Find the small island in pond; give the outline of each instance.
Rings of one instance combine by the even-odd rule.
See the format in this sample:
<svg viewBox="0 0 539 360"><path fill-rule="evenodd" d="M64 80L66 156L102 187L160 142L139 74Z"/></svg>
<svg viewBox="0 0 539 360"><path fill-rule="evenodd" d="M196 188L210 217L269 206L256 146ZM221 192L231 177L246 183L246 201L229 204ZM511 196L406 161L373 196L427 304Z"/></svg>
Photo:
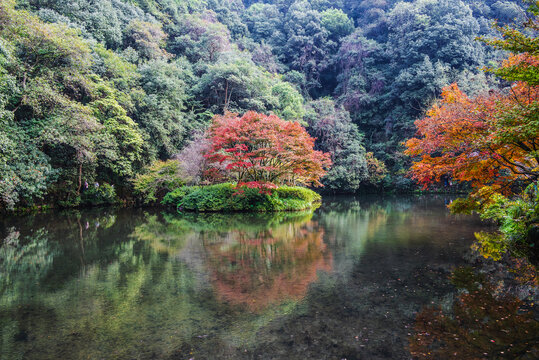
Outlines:
<svg viewBox="0 0 539 360"><path fill-rule="evenodd" d="M321 196L317 193L307 188L283 186L272 189L263 189L249 185L238 186L230 183L221 184L206 186L196 186L179 188L167 194L163 200L163 204L174 206L180 211L217 212L249 211L260 212L285 211L298 211L314 208L321 200Z"/></svg>
<svg viewBox="0 0 539 360"><path fill-rule="evenodd" d="M215 117L213 124L205 134L195 141L180 155L180 159L154 163L145 174L137 176L134 183L136 191L146 203L159 203L175 207L181 211L215 212L250 211L261 212L284 211L297 211L313 208L321 199L320 195L304 186L321 186L320 179L325 175L331 164L330 154L314 149L315 139L309 135L303 126L297 122L288 122L274 115L267 116L253 112L249 112L241 117L231 113ZM202 183L206 185L189 185Z"/></svg>

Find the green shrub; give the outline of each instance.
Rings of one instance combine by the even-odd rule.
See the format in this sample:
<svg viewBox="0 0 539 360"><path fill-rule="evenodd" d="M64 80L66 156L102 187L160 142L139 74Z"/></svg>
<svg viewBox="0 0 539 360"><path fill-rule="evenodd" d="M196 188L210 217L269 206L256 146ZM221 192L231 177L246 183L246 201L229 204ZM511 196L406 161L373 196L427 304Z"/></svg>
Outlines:
<svg viewBox="0 0 539 360"><path fill-rule="evenodd" d="M180 163L176 160L168 160L166 161L157 161L147 168L144 174L138 174L133 181L135 192L135 194L139 195L144 203L149 204L161 201L165 195L174 189L184 186L188 179L184 174Z"/></svg>
<svg viewBox="0 0 539 360"><path fill-rule="evenodd" d="M226 204L235 192L232 184L220 184L216 185L201 187L187 194L179 205L183 209L195 211L223 211L230 206Z"/></svg>
<svg viewBox="0 0 539 360"><path fill-rule="evenodd" d="M301 187L295 187L283 186L274 190L280 199L298 199L303 200L308 202L321 201L321 196L317 193L309 189Z"/></svg>
<svg viewBox="0 0 539 360"><path fill-rule="evenodd" d="M466 213L477 212L483 220L490 220L499 226L498 232L491 233L483 232L475 234L477 242L472 246L485 257L499 260L504 253L508 252L512 255L519 257L526 257L534 263L539 263L539 234L538 230L539 218L539 192L537 183L532 183L522 192L509 198L501 194L495 193L490 195L487 202L479 197L471 197L454 201L451 207L452 212ZM480 194L490 192L491 188L485 187L480 190Z"/></svg>
<svg viewBox="0 0 539 360"><path fill-rule="evenodd" d="M511 251L515 256L526 256L535 263L539 258L539 250L536 248L539 243L538 237L535 234L535 229L539 221L539 192L537 183L533 183L517 196L510 198L498 194L494 195L486 205L481 208L480 213L482 219L492 220L499 224L502 237L492 237L498 242L490 240L490 244L501 253L506 249ZM482 244L486 244L488 238L484 236L478 241L483 240Z"/></svg>
<svg viewBox="0 0 539 360"><path fill-rule="evenodd" d="M285 211L297 211L312 208L314 203L321 200L321 196L309 189L298 187L288 187L286 186L268 191L262 191L257 188L241 187L236 189L235 185L228 183L201 187L183 187L175 190L167 194L164 198L162 204L168 205L177 206L178 210L205 212L232 212L245 211L262 212Z"/></svg>
<svg viewBox="0 0 539 360"><path fill-rule="evenodd" d="M171 206L176 206L182 202L184 197L194 191L200 188L199 186L184 186L176 189L166 194L161 202L161 204Z"/></svg>
<svg viewBox="0 0 539 360"><path fill-rule="evenodd" d="M114 204L118 202L118 198L115 191L114 186L107 183L105 183L98 186L91 186L81 194L81 204L86 205L94 205L92 206L101 205L109 205Z"/></svg>

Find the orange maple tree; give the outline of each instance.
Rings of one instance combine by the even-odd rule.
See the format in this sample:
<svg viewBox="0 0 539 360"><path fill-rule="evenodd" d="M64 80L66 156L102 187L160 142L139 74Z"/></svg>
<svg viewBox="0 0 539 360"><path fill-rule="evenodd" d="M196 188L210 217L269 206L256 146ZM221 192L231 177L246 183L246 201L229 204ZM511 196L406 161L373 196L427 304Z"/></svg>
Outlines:
<svg viewBox="0 0 539 360"><path fill-rule="evenodd" d="M211 143L211 147L206 156L210 162L222 164L228 172L234 175L239 184L247 183L251 186L269 187L273 184L281 185L286 184L293 185L300 184L307 185L322 186L319 179L324 176L331 163L329 154L314 150L314 140L299 123L285 121L274 115L268 116L251 111L240 117L236 114L228 113L222 116L216 116L208 134Z"/></svg>
<svg viewBox="0 0 539 360"><path fill-rule="evenodd" d="M441 100L434 104L425 117L415 122L418 132L417 137L407 140L405 153L416 158L409 172L413 178L425 186L439 181L444 177L460 181L468 181L476 189L486 186L490 186L497 191L510 192L513 185L517 183L529 183L539 178L539 87L516 81L510 88L503 91L491 91L487 94L473 98L468 97L454 84L443 89ZM504 63L508 65L525 60L514 55Z"/></svg>

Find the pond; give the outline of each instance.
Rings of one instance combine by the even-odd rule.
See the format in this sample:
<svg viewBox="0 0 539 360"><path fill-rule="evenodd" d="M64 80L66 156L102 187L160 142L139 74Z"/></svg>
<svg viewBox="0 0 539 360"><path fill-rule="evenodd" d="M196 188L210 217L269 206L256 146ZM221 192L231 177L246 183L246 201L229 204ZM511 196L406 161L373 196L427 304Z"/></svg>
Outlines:
<svg viewBox="0 0 539 360"><path fill-rule="evenodd" d="M0 222L0 359L369 359L410 359L409 340L416 314L424 307L433 304L449 307L457 292L448 279L452 270L465 263L464 257L473 241L473 233L485 228L476 217L450 215L446 207L450 198L431 196L427 197L327 197L320 208L313 212L266 214L177 214L145 209L97 209L3 218Z"/></svg>

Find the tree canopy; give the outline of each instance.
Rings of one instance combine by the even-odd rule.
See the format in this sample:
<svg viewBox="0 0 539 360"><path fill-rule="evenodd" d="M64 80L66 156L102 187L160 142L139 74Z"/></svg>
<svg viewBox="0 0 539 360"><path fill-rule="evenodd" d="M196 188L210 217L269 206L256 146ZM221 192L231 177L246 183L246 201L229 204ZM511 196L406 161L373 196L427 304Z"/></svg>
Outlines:
<svg viewBox="0 0 539 360"><path fill-rule="evenodd" d="M476 188L481 188L487 185L502 193L511 193L521 186L536 182L539 177L539 84L536 79L539 75L539 43L535 38L516 28L508 26L501 28L503 39L483 40L496 47L514 51L498 68L488 70L508 81L513 81L510 87L502 90L491 89L488 93L471 98L465 95L456 84L444 88L441 101L433 105L425 118L416 121L419 138L410 139L406 144L408 155L421 157L412 167L412 176L420 182L426 185L447 176L459 181L468 181ZM532 31L538 29L538 20L534 15L524 24L524 28ZM532 14L536 15L536 7L531 7Z"/></svg>
<svg viewBox="0 0 539 360"><path fill-rule="evenodd" d="M330 155L320 151L314 150L314 140L298 122L286 122L274 115L267 116L253 112L248 112L241 117L231 113L216 117L208 135L212 144L206 156L211 162L224 164L227 171L233 174L238 183L252 183L280 185L286 184L293 185L299 184L321 186L320 178L324 176L327 168L331 165Z"/></svg>

